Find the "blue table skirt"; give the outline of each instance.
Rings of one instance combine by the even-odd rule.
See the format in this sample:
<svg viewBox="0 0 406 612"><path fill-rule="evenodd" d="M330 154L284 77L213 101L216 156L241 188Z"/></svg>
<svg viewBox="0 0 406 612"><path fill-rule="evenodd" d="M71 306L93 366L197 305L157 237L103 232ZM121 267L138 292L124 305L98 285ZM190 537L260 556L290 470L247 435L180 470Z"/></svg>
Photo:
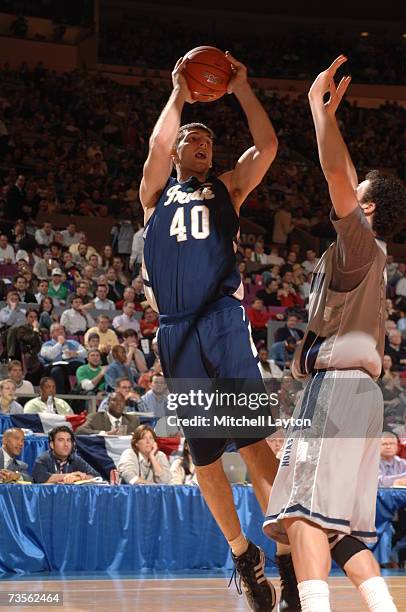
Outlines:
<svg viewBox="0 0 406 612"><path fill-rule="evenodd" d="M233 568L228 547L206 506L197 487L167 486L23 485L1 485L0 490L0 572L26 573L44 571L138 571L142 569L175 571L193 569L229 569ZM233 486L234 499L244 530L248 537L263 547L271 565L276 546L261 533L262 516L251 487ZM406 490L383 489L379 491L377 525L381 536L386 533L395 509L406 505ZM377 546L375 552L379 556L384 547Z"/></svg>

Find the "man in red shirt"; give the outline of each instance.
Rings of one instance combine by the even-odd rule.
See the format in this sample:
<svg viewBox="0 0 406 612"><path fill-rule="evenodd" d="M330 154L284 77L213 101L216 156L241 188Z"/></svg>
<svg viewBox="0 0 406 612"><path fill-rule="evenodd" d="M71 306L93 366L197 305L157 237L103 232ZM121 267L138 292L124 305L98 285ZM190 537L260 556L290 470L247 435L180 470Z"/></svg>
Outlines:
<svg viewBox="0 0 406 612"><path fill-rule="evenodd" d="M266 310L262 300L257 297L252 303L251 307L247 308L247 313L251 324L253 340L256 345L261 341L267 342L267 324L270 319L274 318L274 315Z"/></svg>

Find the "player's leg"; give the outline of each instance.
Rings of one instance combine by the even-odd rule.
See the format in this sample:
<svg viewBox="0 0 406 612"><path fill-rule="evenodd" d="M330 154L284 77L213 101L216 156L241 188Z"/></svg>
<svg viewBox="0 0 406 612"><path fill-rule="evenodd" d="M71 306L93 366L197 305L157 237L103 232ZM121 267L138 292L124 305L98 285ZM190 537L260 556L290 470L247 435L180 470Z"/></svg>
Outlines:
<svg viewBox="0 0 406 612"><path fill-rule="evenodd" d="M396 612L397 609L390 594L388 587L381 575L379 565L376 560L371 551L359 540L350 536L345 536L332 550L332 557L343 570L354 585L359 591L368 609L372 612Z"/></svg>
<svg viewBox="0 0 406 612"><path fill-rule="evenodd" d="M279 539L288 526L289 541L293 548L293 558L302 604L312 604L312 600L324 599L324 609L328 609L328 588L326 580L330 564L330 558L327 531L348 533L357 491L357 477L363 454L363 447L348 433L363 428L360 433L365 435L369 420L368 389L361 389L356 374L345 374L349 379L340 380L345 375L333 372L323 372L317 374L309 381L293 416L294 420L309 418L312 422L311 427L294 428L289 432L271 498L264 526L265 531L272 537ZM347 478L350 471L355 475L353 479ZM367 401L361 402L360 395L365 396ZM302 520L292 523L293 518ZM353 413L358 415L354 422Z"/></svg>
<svg viewBox="0 0 406 612"><path fill-rule="evenodd" d="M235 507L231 486L225 474L221 457L228 441L223 438L199 438L194 436L187 439L196 470L199 487L206 502L221 531L229 543L250 609L259 612L267 612L273 609L276 601L275 589L266 579L263 573L265 563L263 551L245 538ZM187 329L186 323L182 329L179 325L161 326L158 339L159 350L164 373L170 386L174 386L175 392L178 379L182 387L182 379L191 378L204 382L210 377L202 360L200 342L195 329Z"/></svg>
<svg viewBox="0 0 406 612"><path fill-rule="evenodd" d="M353 535L358 534L359 538L347 536L341 539L332 547L332 557L345 572L353 584L359 591L369 610L376 612L394 612L396 609L386 584L380 574L380 567L374 556L359 537L369 535L371 540L375 535L375 514L378 473L383 414L382 397L380 389L376 386L374 390L368 394L368 404L370 408L370 423L366 438L359 443L363 445L363 454L358 472L357 485L357 493L355 497L353 513L351 520L351 528Z"/></svg>
<svg viewBox="0 0 406 612"><path fill-rule="evenodd" d="M247 465L254 491L264 515L265 516L268 505L273 483L275 479L279 463L274 454L265 440L259 440L238 449L246 464ZM283 545L277 541L277 549L275 558L275 562L279 571L281 582L281 593L278 608L279 612L300 612L301 608L294 566L292 560L290 545ZM239 443L244 443L244 440L236 440L237 448Z"/></svg>
<svg viewBox="0 0 406 612"><path fill-rule="evenodd" d="M253 488L258 501L263 512L265 515L268 504L272 486L275 479L279 464L279 462L266 441L267 440L259 440L251 444L240 447L237 440L237 445L239 452L247 466Z"/></svg>
<svg viewBox="0 0 406 612"><path fill-rule="evenodd" d="M283 523L291 543L292 557L298 584L302 612L326 612L330 611L329 590L327 581L331 565L331 559L328 538L326 532L319 526L300 518L283 519Z"/></svg>

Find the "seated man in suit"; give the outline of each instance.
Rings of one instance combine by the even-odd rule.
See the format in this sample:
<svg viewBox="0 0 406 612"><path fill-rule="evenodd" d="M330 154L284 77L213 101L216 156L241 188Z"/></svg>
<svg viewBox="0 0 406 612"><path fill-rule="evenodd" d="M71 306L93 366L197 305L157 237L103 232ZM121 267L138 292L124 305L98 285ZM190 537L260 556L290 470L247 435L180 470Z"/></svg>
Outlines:
<svg viewBox="0 0 406 612"><path fill-rule="evenodd" d="M22 452L24 445L24 434L22 430L17 428L10 428L3 433L2 446L0 450L0 482L7 483L15 482L23 480L29 482L33 481L27 471L29 465L15 458Z"/></svg>
<svg viewBox="0 0 406 612"><path fill-rule="evenodd" d="M125 398L121 393L113 392L108 396L107 412L99 412L89 415L85 423L76 430L76 435L92 435L90 434L107 435L132 434L140 424L137 416L128 414L124 414L125 404Z"/></svg>
<svg viewBox="0 0 406 612"><path fill-rule="evenodd" d="M285 341L288 337L293 337L295 340L297 342L303 338L304 333L301 329L297 327L299 320L296 315L289 315L286 322L285 326L279 328L275 331L274 338L274 342L280 342Z"/></svg>
<svg viewBox="0 0 406 612"><path fill-rule="evenodd" d="M75 437L71 429L66 425L60 425L52 429L49 433L49 438L50 450L43 453L36 459L33 470L33 481L36 483L55 483L70 484L82 480L87 480L96 477L100 477L100 474L75 452Z"/></svg>

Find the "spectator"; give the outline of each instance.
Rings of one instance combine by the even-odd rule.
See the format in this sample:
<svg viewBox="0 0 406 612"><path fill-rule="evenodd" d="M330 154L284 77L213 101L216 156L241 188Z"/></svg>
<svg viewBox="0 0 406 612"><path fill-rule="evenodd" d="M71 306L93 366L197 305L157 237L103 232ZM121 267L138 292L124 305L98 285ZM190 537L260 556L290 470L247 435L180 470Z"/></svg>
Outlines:
<svg viewBox="0 0 406 612"><path fill-rule="evenodd" d="M38 354L41 348L41 337L39 331L38 312L34 309L30 308L26 310L25 324L20 326L14 326L8 330L6 342L7 342L7 354L9 359L13 359L22 358L25 353L32 354Z"/></svg>
<svg viewBox="0 0 406 612"><path fill-rule="evenodd" d="M302 262L302 266L306 272L308 274L313 272L319 260L316 256L316 252L312 249L310 249L306 251L306 260Z"/></svg>
<svg viewBox="0 0 406 612"><path fill-rule="evenodd" d="M182 456L174 460L170 467L171 477L170 484L175 485L198 485L195 467L192 458L187 440L184 441Z"/></svg>
<svg viewBox="0 0 406 612"><path fill-rule="evenodd" d="M108 290L107 298L116 303L120 300L122 300L125 287L123 284L118 281L116 272L113 267L109 267L106 272L106 278Z"/></svg>
<svg viewBox="0 0 406 612"><path fill-rule="evenodd" d="M397 281L395 289L395 293L397 297L405 298L406 296L406 270L404 273L403 271L403 276Z"/></svg>
<svg viewBox="0 0 406 612"><path fill-rule="evenodd" d="M282 265L280 269L281 276L284 277L285 273L288 272L293 272L294 265L297 263L297 255L295 251L292 250L288 253L287 258L285 264Z"/></svg>
<svg viewBox="0 0 406 612"><path fill-rule="evenodd" d="M257 242L254 247L254 251L251 256L251 261L254 262L258 263L262 265L270 264L269 257L265 252L264 248L264 244L261 242Z"/></svg>
<svg viewBox="0 0 406 612"><path fill-rule="evenodd" d="M269 264L272 266L282 266L284 263L284 259L280 256L279 251L279 249L277 245L272 245L269 257Z"/></svg>
<svg viewBox="0 0 406 612"><path fill-rule="evenodd" d="M16 400L16 386L13 380L9 379L4 379L0 381L0 414L23 414L23 407Z"/></svg>
<svg viewBox="0 0 406 612"><path fill-rule="evenodd" d="M22 481L29 482L33 481L28 473L28 465L17 458L20 455L24 448L24 432L18 428L11 428L4 431L2 439L2 447L0 450L0 482L7 483Z"/></svg>
<svg viewBox="0 0 406 612"><path fill-rule="evenodd" d="M54 268L51 273L52 279L48 289L48 295L56 300L58 305L64 305L66 301L68 294L68 289L62 282L62 278L63 274L60 268Z"/></svg>
<svg viewBox="0 0 406 612"><path fill-rule="evenodd" d="M43 344L40 352L40 356L47 372L55 381L58 393L69 393L71 388L68 380L69 375L74 375L78 367L85 361L87 353L85 348L76 340L66 339L65 331L63 327L60 323L53 323L50 329L51 339Z"/></svg>
<svg viewBox="0 0 406 612"><path fill-rule="evenodd" d="M17 292L19 297L19 301L23 303L27 303L36 304L37 301L34 295L27 290L27 281L23 275L17 275L14 280L14 288Z"/></svg>
<svg viewBox="0 0 406 612"><path fill-rule="evenodd" d="M128 329L127 331L123 332L122 336L123 340L122 345L125 348L127 357L127 365L134 371L136 375L140 375L148 370L147 366L146 359L143 352L138 348L139 344L138 336L134 330Z"/></svg>
<svg viewBox="0 0 406 612"><path fill-rule="evenodd" d="M17 360L13 360L7 365L8 372L8 376L14 383L16 387L16 392L17 396L20 394L34 394L34 388L31 382L23 379L23 370L21 362Z"/></svg>
<svg viewBox="0 0 406 612"><path fill-rule="evenodd" d="M139 425L139 420L138 416L128 414L124 414L125 406L125 398L120 392L114 392L109 395L107 402L106 411L94 413L88 416L86 422L75 431L79 435L90 435L94 434L103 435L122 435L133 434Z"/></svg>
<svg viewBox="0 0 406 612"><path fill-rule="evenodd" d="M64 310L61 316L60 322L64 327L66 331L69 335L84 335L87 329L94 326L95 322L92 316L88 313L84 307L83 301L81 295L74 295L71 299L71 308Z"/></svg>
<svg viewBox="0 0 406 612"><path fill-rule="evenodd" d="M273 374L271 368L271 364L269 358L269 354L267 348L263 347L258 349L258 359L259 357L258 365L261 372L262 379L268 379L273 378Z"/></svg>
<svg viewBox="0 0 406 612"><path fill-rule="evenodd" d="M140 324L135 314L135 310L134 303L125 301L123 305L123 314L116 316L113 320L112 325L116 332L122 333L128 330L133 330L138 334L140 330Z"/></svg>
<svg viewBox="0 0 406 612"><path fill-rule="evenodd" d="M107 298L108 289L106 285L98 285L96 291L96 296L93 302L95 308L99 310L115 310L115 305L112 301Z"/></svg>
<svg viewBox="0 0 406 612"><path fill-rule="evenodd" d="M50 222L44 222L42 229L36 230L35 235L35 240L39 245L48 247L54 240L55 233Z"/></svg>
<svg viewBox="0 0 406 612"><path fill-rule="evenodd" d="M288 240L289 235L294 228L294 224L292 220L292 215L290 211L290 206L285 203L276 212L274 216L274 222L272 238L272 242L278 245L286 245Z"/></svg>
<svg viewBox="0 0 406 612"><path fill-rule="evenodd" d="M128 286L128 281L124 273L123 268L124 270L124 265L122 259L118 256L114 256L113 259L112 266L114 269L116 273L118 281L124 285L124 286Z"/></svg>
<svg viewBox="0 0 406 612"><path fill-rule="evenodd" d="M171 477L169 462L165 454L158 450L157 439L155 432L149 425L140 425L133 434L131 448L124 451L121 456L118 465L118 471L122 482L126 484L149 484L153 483L162 484L169 484Z"/></svg>
<svg viewBox="0 0 406 612"><path fill-rule="evenodd" d="M101 352L97 349L89 349L87 356L87 364L84 364L78 367L76 371L76 376L77 384L80 388L82 392L87 393L91 392L94 393L104 391L105 387L104 376L107 366L102 366L101 361Z"/></svg>
<svg viewBox="0 0 406 612"><path fill-rule="evenodd" d="M54 303L52 297L47 296L43 298L43 299L40 305L39 312L39 325L40 329L44 331L49 332L52 324L58 321L55 321L55 315L53 315L54 307Z"/></svg>
<svg viewBox="0 0 406 612"><path fill-rule="evenodd" d="M116 387L115 391L121 394L125 399L125 412L133 412L138 409L137 404L140 398L139 393L135 392L133 389L132 381L129 378L123 377L116 379ZM103 399L98 408L98 412L104 412L107 408L109 395Z"/></svg>
<svg viewBox="0 0 406 612"><path fill-rule="evenodd" d="M280 306L282 305L278 297L278 282L272 279L268 279L265 284L265 288L258 291L257 290L256 297L262 301L265 307Z"/></svg>
<svg viewBox="0 0 406 612"><path fill-rule="evenodd" d="M151 339L155 336L158 329L158 315L151 307L147 307L144 312L143 317L140 322L141 335L145 338Z"/></svg>
<svg viewBox="0 0 406 612"><path fill-rule="evenodd" d="M247 310L248 317L250 321L252 330L252 337L255 344L258 344L260 341L267 342L267 324L269 320L273 317L269 312L264 309L264 305L262 300L258 298L255 298L251 306Z"/></svg>
<svg viewBox="0 0 406 612"><path fill-rule="evenodd" d="M167 415L167 406L168 390L164 376L157 374L152 377L151 388L142 396L137 405L138 412L146 412L151 414L155 417L161 418Z"/></svg>
<svg viewBox="0 0 406 612"><path fill-rule="evenodd" d="M4 234L0 234L0 264L14 264L16 260L15 253L13 248L8 242L8 237Z"/></svg>
<svg viewBox="0 0 406 612"><path fill-rule="evenodd" d="M131 287L134 291L134 298L128 301L134 301L136 310L141 311L148 305L144 291L144 284L143 280L141 276L137 276L132 280Z"/></svg>
<svg viewBox="0 0 406 612"><path fill-rule="evenodd" d="M138 386L146 391L150 390L152 383L152 379L156 374L163 375L162 368L159 357L157 357L154 361L150 369L146 372L141 375L138 380Z"/></svg>
<svg viewBox="0 0 406 612"><path fill-rule="evenodd" d="M276 342L272 345L270 354L271 360L275 361L276 365L283 371L286 369L290 369L291 364L296 346L296 340L292 336L288 336L284 341Z"/></svg>
<svg viewBox="0 0 406 612"><path fill-rule="evenodd" d="M14 185L8 190L5 211L5 216L6 220L11 221L15 221L21 218L25 217L23 208L24 204L25 194L24 190L25 180L24 176L19 175Z"/></svg>
<svg viewBox="0 0 406 612"><path fill-rule="evenodd" d="M36 483L61 483L61 484L74 483L83 480L89 480L100 475L84 460L76 453L75 446L75 437L71 429L65 425L54 427L49 433L49 439L50 449L38 457L35 462L33 470L33 481Z"/></svg>
<svg viewBox="0 0 406 612"><path fill-rule="evenodd" d="M8 328L23 325L25 324L25 312L19 306L19 297L17 291L12 290L7 293L7 306L3 307L0 311L0 325L2 330L6 331Z"/></svg>
<svg viewBox="0 0 406 612"><path fill-rule="evenodd" d="M385 432L382 434L381 447L381 457L379 465L379 470L378 487L390 487L397 485L406 486L406 460L397 456L398 448L398 439L396 435L390 432Z"/></svg>
<svg viewBox="0 0 406 612"><path fill-rule="evenodd" d="M112 267L113 257L113 250L111 245L106 245L103 247L102 256L102 267L106 272Z"/></svg>
<svg viewBox="0 0 406 612"><path fill-rule="evenodd" d="M299 320L296 315L288 315L285 326L279 328L275 331L274 340L276 342L280 342L287 339L290 335L292 337L297 341L302 339L304 335L303 331L299 328L297 326Z"/></svg>
<svg viewBox="0 0 406 612"><path fill-rule="evenodd" d="M401 371L406 369L406 351L403 345L401 333L395 328L389 331L388 338L389 344L385 351L387 355L391 357L394 371Z"/></svg>
<svg viewBox="0 0 406 612"><path fill-rule="evenodd" d="M69 294L67 301L67 305L71 306L71 302L74 297L78 296L82 298L82 303L86 306L86 310L93 308L93 303L91 299L91 295L90 288L88 281L82 279L77 283L76 288L76 293Z"/></svg>
<svg viewBox="0 0 406 612"><path fill-rule="evenodd" d="M55 381L49 377L42 377L39 385L40 389L40 393L39 397L33 398L26 403L24 407L24 413L29 414L36 414L46 412L55 413L63 415L74 414L69 404L63 399L56 397L56 390Z"/></svg>
<svg viewBox="0 0 406 612"><path fill-rule="evenodd" d="M41 304L42 300L48 295L48 289L49 285L48 280L42 279L38 284L38 288L37 286L38 291L35 295L35 298L38 304Z"/></svg>
<svg viewBox="0 0 406 612"><path fill-rule="evenodd" d="M144 227L140 227L134 234L132 243L131 254L129 263L129 267L133 274L133 277L136 277L139 273L142 263L142 259L144 244L143 233L144 235Z"/></svg>
<svg viewBox="0 0 406 612"><path fill-rule="evenodd" d="M134 387L135 379L133 374L127 363L127 357L125 349L122 345L115 345L112 349L113 362L108 367L105 372L105 383L107 392L115 389L117 379L123 377L128 378Z"/></svg>
<svg viewBox="0 0 406 612"><path fill-rule="evenodd" d="M118 338L116 334L113 330L109 329L110 320L108 316L100 314L97 319L97 326L91 328L86 332L84 340L86 348L89 348L89 339L90 335L95 333L99 335L99 349L103 355L107 355L111 351L113 347L119 344Z"/></svg>
<svg viewBox="0 0 406 612"><path fill-rule="evenodd" d="M61 233L63 237L63 243L66 247L70 247L73 243L74 244L78 243L80 238L80 234L76 232L76 223L72 222L70 222L67 226L67 228L61 232Z"/></svg>

